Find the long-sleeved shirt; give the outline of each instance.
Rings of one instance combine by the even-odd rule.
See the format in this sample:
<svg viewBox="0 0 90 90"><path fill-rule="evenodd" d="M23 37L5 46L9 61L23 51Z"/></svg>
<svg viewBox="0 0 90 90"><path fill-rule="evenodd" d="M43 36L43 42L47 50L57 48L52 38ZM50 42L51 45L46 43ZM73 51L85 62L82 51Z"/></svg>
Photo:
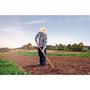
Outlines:
<svg viewBox="0 0 90 90"><path fill-rule="evenodd" d="M39 45L39 46L44 48L46 46L47 40L47 34L45 34L40 32L36 35L35 40Z"/></svg>

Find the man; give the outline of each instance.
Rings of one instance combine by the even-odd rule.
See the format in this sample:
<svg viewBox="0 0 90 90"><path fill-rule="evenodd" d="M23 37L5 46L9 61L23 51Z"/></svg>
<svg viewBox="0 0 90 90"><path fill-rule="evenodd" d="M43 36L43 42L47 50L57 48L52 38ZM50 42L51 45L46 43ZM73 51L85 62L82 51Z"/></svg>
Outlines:
<svg viewBox="0 0 90 90"><path fill-rule="evenodd" d="M39 58L40 60L39 61L41 66L42 65L42 66L46 64L46 58L43 53L45 53L46 54L46 43L47 43L47 34L46 34L46 28L40 28L40 31L37 34L35 38L35 40L38 48L38 55L39 55ZM44 52L42 53L42 51ZM39 47L41 47L39 48ZM42 48L40 49L40 48ZM41 51L41 50L43 50Z"/></svg>

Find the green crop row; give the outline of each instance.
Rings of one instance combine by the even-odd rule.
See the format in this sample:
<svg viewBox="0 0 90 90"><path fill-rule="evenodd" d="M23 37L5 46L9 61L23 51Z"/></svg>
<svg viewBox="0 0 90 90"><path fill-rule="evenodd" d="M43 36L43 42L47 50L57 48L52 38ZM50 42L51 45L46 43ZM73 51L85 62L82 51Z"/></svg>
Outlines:
<svg viewBox="0 0 90 90"><path fill-rule="evenodd" d="M0 75L25 75L26 74L24 70L20 70L22 69L17 65L16 64L16 63L9 60L0 60Z"/></svg>
<svg viewBox="0 0 90 90"><path fill-rule="evenodd" d="M90 52L85 52L75 53L71 52L73 53L49 53L46 55L51 56L73 56L86 57L90 57ZM17 55L22 56L38 56L38 53L36 52L18 52Z"/></svg>

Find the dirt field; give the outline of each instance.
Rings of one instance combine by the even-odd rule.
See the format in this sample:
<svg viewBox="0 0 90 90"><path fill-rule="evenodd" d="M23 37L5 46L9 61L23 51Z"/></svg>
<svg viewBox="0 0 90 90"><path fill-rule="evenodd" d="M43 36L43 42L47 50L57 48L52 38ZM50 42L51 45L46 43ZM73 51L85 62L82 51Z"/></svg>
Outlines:
<svg viewBox="0 0 90 90"><path fill-rule="evenodd" d="M40 59L36 56L32 57L28 56L23 56L9 55L7 56L6 54L5 58L7 58L13 60L19 65L27 72L29 72L27 73L31 72L31 74L36 75L90 75L90 58L73 57L70 57L66 56L68 57L58 56L50 56L49 58L55 67L54 69L52 68L48 62L47 61L47 65L45 66L40 66L39 64L39 60L37 59Z"/></svg>

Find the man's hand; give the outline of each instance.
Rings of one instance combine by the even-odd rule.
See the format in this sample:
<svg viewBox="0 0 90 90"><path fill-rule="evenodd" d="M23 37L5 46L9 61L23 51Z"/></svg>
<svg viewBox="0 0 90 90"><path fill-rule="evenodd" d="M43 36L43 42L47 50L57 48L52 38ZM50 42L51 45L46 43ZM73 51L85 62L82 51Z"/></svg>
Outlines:
<svg viewBox="0 0 90 90"><path fill-rule="evenodd" d="M44 52L46 47L46 46L41 50Z"/></svg>
<svg viewBox="0 0 90 90"><path fill-rule="evenodd" d="M44 50L45 50L43 47L42 51L44 54Z"/></svg>

